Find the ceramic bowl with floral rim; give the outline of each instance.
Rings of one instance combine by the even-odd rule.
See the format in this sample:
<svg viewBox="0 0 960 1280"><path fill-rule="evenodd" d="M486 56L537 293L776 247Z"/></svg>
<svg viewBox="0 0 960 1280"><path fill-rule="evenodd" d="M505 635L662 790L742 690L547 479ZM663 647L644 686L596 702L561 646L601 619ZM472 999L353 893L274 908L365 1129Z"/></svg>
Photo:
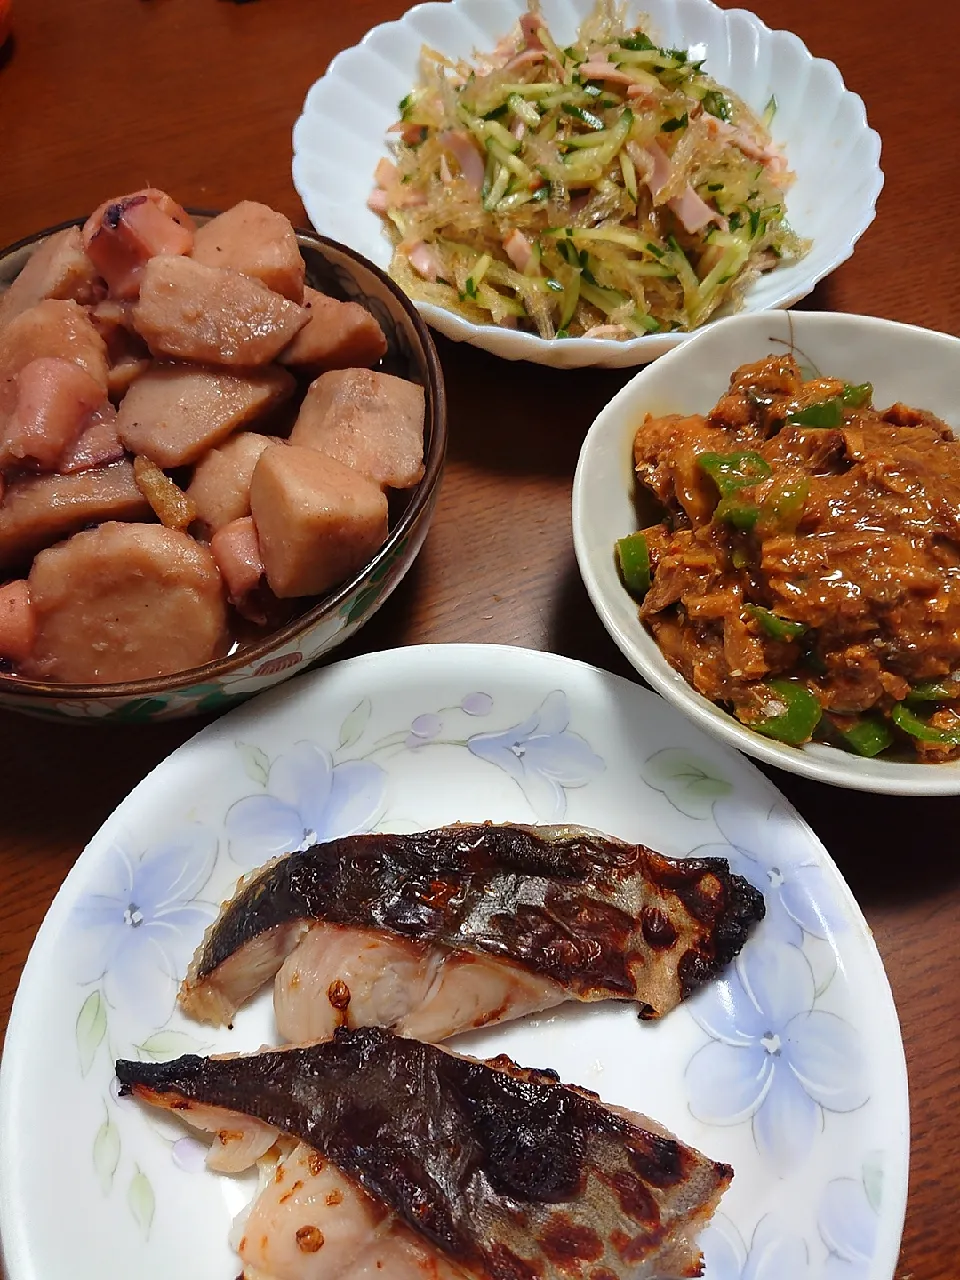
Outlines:
<svg viewBox="0 0 960 1280"><path fill-rule="evenodd" d="M705 329L695 339L637 375L602 411L585 437L575 477L573 497L573 530L576 555L590 598L612 638L641 675L658 691L705 730L768 764L831 784L868 791L907 795L960 795L960 761L933 764L897 759L868 759L816 741L797 748L760 735L702 696L672 667L638 617L636 603L620 581L614 553L615 541L639 529L632 442L646 415L708 413L728 387L731 373L743 364L792 350L803 368L856 383L873 383L875 405L903 404L932 411L956 432L960 430L960 338L872 317L810 312L774 312L731 318Z"/></svg>
<svg viewBox="0 0 960 1280"><path fill-rule="evenodd" d="M329 296L362 304L379 322L389 347L378 369L422 384L425 394L424 476L416 487L392 506L389 537L358 573L330 594L307 601L296 619L226 658L175 675L125 683L84 686L33 681L0 672L0 706L41 717L142 722L217 711L250 697L319 661L356 632L397 587L418 554L433 515L445 458L447 427L443 376L430 333L411 302L380 269L350 248L305 230L296 234L306 265L306 282ZM0 252L0 290L17 275L38 242L64 227L81 224L83 219L47 229ZM191 210L199 223L214 215L210 212Z"/></svg>
<svg viewBox="0 0 960 1280"><path fill-rule="evenodd" d="M742 305L749 311L791 306L851 255L859 238L872 223L882 183L879 135L868 126L863 100L847 89L835 64L812 55L794 33L772 30L747 9L724 9L708 0L631 0L625 5L629 23L644 22L660 45L690 51L718 83L733 90L759 115L774 96L778 105L770 130L797 178L786 194L787 217L794 230L813 244L803 259L763 274L747 288ZM294 130L293 180L314 227L347 243L386 270L394 252L380 217L367 208L376 163L389 154L387 128L397 120L399 102L416 86L421 46L426 45L451 58L470 58L477 51L491 51L527 9L527 0L449 0L415 5L398 20L372 29L359 44L339 54L309 91ZM472 322L425 301L417 304L429 324L453 340L467 342L509 360L526 360L560 368L639 366L690 339L687 332L656 333L625 341L597 338L544 339L522 330ZM596 0L543 0L542 15L561 46L571 41Z"/></svg>
<svg viewBox="0 0 960 1280"><path fill-rule="evenodd" d="M555 655L491 645L444 645L372 653L307 674L218 720L167 759L122 803L81 855L51 908L28 959L13 1009L0 1068L0 1235L7 1280L234 1279L240 1268L228 1240L232 1220L256 1190L256 1176L224 1177L204 1169L205 1145L174 1117L116 1095L115 1058L161 1061L188 1053L251 1051L278 1040L270 985L220 1030L188 1020L175 1006L177 984L222 901L244 874L304 842L372 831L412 832L462 820L589 826L677 857L721 857L763 893L767 912L733 965L660 1021L641 1022L630 1003L574 1004L456 1038L457 1051L555 1069L562 1078L651 1117L710 1157L733 1165L735 1177L702 1241L706 1280L892 1280L906 1198L909 1125L904 1057L892 996L870 931L828 852L773 785L745 758L700 730L668 703L626 680Z"/></svg>

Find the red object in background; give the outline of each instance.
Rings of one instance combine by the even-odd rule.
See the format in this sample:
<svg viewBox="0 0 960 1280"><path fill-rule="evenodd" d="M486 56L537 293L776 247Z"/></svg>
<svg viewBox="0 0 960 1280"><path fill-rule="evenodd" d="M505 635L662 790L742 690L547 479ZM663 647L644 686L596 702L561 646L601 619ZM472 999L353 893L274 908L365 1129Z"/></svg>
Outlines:
<svg viewBox="0 0 960 1280"><path fill-rule="evenodd" d="M12 0L0 0L0 49L5 44L12 31Z"/></svg>

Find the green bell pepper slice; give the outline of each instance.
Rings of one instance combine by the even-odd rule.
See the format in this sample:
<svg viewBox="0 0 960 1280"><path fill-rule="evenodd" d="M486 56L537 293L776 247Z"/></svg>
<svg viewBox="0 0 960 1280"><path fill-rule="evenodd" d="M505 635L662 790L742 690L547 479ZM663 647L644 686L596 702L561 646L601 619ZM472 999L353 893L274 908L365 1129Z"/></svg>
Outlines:
<svg viewBox="0 0 960 1280"><path fill-rule="evenodd" d="M954 729L944 729L933 727L920 719L903 703L896 703L891 712L891 718L896 725L909 735L919 741L950 746L960 745L960 719Z"/></svg>
<svg viewBox="0 0 960 1280"><path fill-rule="evenodd" d="M616 552L622 581L629 592L637 598L642 598L650 588L652 577L648 543L645 536L641 531L620 539L616 544Z"/></svg>
<svg viewBox="0 0 960 1280"><path fill-rule="evenodd" d="M853 408L860 408L870 403L873 395L873 386L869 381L862 384L846 384L841 394L841 398L844 404Z"/></svg>
<svg viewBox="0 0 960 1280"><path fill-rule="evenodd" d="M938 680L923 682L914 686L904 699L907 704L939 703L960 700L960 683L954 675Z"/></svg>
<svg viewBox="0 0 960 1280"><path fill-rule="evenodd" d="M790 424L823 429L838 428L844 424L844 403L839 395L824 400L812 403L788 415L786 421Z"/></svg>
<svg viewBox="0 0 960 1280"><path fill-rule="evenodd" d="M838 395L808 405L787 416L786 421L791 424L825 429L842 427L845 419L844 410L848 408L860 408L870 403L873 393L873 385L868 382L861 384L845 384L843 391Z"/></svg>
<svg viewBox="0 0 960 1280"><path fill-rule="evenodd" d="M807 631L805 624L780 617L765 607L752 604L747 604L744 611L756 621L763 631L772 639L788 641L796 639Z"/></svg>
<svg viewBox="0 0 960 1280"><path fill-rule="evenodd" d="M736 496L721 499L714 512L715 519L732 525L742 531L751 531L757 523L760 513L760 508L755 504L742 502Z"/></svg>
<svg viewBox="0 0 960 1280"><path fill-rule="evenodd" d="M868 758L873 758L891 746L894 740L893 731L884 719L872 717L862 717L847 729L836 730L843 745L855 754Z"/></svg>
<svg viewBox="0 0 960 1280"><path fill-rule="evenodd" d="M822 716L822 707L815 695L801 683L785 679L774 679L767 682L766 687L785 709L778 714L747 722L748 727L763 735L787 744L799 746L809 741Z"/></svg>
<svg viewBox="0 0 960 1280"><path fill-rule="evenodd" d="M743 531L749 531L755 526L760 514L760 508L755 504L741 501L739 491L769 478L772 473L770 466L760 454L754 451L741 451L728 454L705 452L697 456L696 462L700 469L714 481L721 499L714 512L715 519L728 523Z"/></svg>
<svg viewBox="0 0 960 1280"><path fill-rule="evenodd" d="M770 477L772 471L766 460L756 451L742 451L728 454L705 452L698 455L696 461L701 470L714 480L721 498L733 497L740 489L754 485Z"/></svg>
<svg viewBox="0 0 960 1280"><path fill-rule="evenodd" d="M785 476L781 475L776 477L760 509L759 530L761 536L777 533L793 533L800 521L809 492L809 479L805 476Z"/></svg>

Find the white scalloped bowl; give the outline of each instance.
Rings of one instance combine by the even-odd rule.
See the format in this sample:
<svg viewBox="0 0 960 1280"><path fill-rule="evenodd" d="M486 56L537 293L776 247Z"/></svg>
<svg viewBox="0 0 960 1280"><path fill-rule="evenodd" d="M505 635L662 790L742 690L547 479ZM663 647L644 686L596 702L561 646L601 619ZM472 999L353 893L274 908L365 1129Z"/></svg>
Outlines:
<svg viewBox="0 0 960 1280"><path fill-rule="evenodd" d="M745 294L744 309L751 311L788 307L808 294L819 281L847 259L873 218L882 183L879 135L868 127L862 99L847 90L835 65L812 56L795 34L771 30L746 10L722 10L708 0L628 0L628 17L633 22L648 21L652 35L666 46L692 49L705 60L705 70L760 112L774 92L779 106L771 129L776 142L783 146L797 179L787 194L787 213L794 230L813 241L810 253L798 263L779 267L756 281ZM387 270L393 252L380 218L366 207L376 162L388 153L386 128L397 119L399 102L417 82L419 52L424 43L450 56L468 57L476 50L490 50L526 9L525 0L453 0L416 5L401 20L373 28L360 44L340 53L310 90L293 134L293 180L316 230L345 243ZM644 364L686 341L690 333L653 334L628 341L576 338L555 341L493 325L476 325L432 304L416 304L429 325L455 341L465 341L502 357L561 367L629 367ZM595 0L543 0L543 14L562 45L570 41Z"/></svg>
<svg viewBox="0 0 960 1280"><path fill-rule="evenodd" d="M960 436L960 338L872 317L812 312L777 312L733 317L704 328L682 347L635 376L601 412L584 439L574 482L572 524L577 561L590 598L608 632L625 656L651 686L706 731L762 762L830 784L870 792L915 796L960 794L960 761L939 764L866 759L820 743L795 748L761 736L698 693L668 662L637 616L637 605L622 586L615 563L614 542L638 528L632 441L646 414L708 412L727 388L731 372L741 365L793 347L800 360L854 383L873 382L875 404L903 403L935 412Z"/></svg>

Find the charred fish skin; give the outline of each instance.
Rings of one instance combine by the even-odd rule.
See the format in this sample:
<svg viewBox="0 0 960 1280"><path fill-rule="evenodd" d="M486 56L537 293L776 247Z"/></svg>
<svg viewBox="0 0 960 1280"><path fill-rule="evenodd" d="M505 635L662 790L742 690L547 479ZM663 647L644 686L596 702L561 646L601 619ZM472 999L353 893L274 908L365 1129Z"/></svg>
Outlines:
<svg viewBox="0 0 960 1280"><path fill-rule="evenodd" d="M185 1008L217 971L246 945L299 922L322 922L389 933L423 944L483 954L510 962L564 987L572 1000L627 999L636 1001L643 1017L660 1017L733 960L764 913L763 895L719 858L674 859L585 829L463 824L410 835L369 834L346 837L281 857L245 883L223 909L198 950L180 995Z"/></svg>
<svg viewBox="0 0 960 1280"><path fill-rule="evenodd" d="M611 1276L696 1275L699 1255L689 1238L706 1222L734 1171L629 1115L606 1107L593 1094L560 1084L554 1073L521 1069L504 1057L485 1064L375 1028L337 1032L332 1041L239 1057L205 1059L191 1055L169 1063L117 1062L120 1091L153 1102L166 1095L167 1106L212 1105L252 1116L308 1144L444 1256L481 1280L568 1280L585 1266ZM684 1269L660 1272L666 1260Z"/></svg>

